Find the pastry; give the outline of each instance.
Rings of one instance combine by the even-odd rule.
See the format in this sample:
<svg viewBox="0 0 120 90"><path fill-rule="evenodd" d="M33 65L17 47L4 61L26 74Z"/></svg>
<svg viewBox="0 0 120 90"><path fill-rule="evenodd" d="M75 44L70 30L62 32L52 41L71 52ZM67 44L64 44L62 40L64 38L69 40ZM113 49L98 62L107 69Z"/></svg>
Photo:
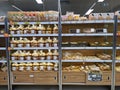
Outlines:
<svg viewBox="0 0 120 90"><path fill-rule="evenodd" d="M49 71L53 70L53 66L54 68L53 63L48 63L46 64L47 66L47 70Z"/></svg>
<svg viewBox="0 0 120 90"><path fill-rule="evenodd" d="M19 52L20 51L15 51L17 52L12 53L11 58L13 60L18 60Z"/></svg>
<svg viewBox="0 0 120 90"><path fill-rule="evenodd" d="M21 60L25 60L26 52L26 51L21 52L23 51L19 51L18 59Z"/></svg>
<svg viewBox="0 0 120 90"><path fill-rule="evenodd" d="M31 41L26 38L23 39L24 43L25 48L26 47L30 47L30 43Z"/></svg>
<svg viewBox="0 0 120 90"><path fill-rule="evenodd" d="M27 63L26 64L26 71L32 71L32 66L33 66L31 62Z"/></svg>
<svg viewBox="0 0 120 90"><path fill-rule="evenodd" d="M19 67L18 63L12 63L12 71L17 71L18 69L18 65Z"/></svg>
<svg viewBox="0 0 120 90"><path fill-rule="evenodd" d="M23 47L23 45L24 41L22 37L20 37L20 39L18 41L18 47Z"/></svg>
<svg viewBox="0 0 120 90"><path fill-rule="evenodd" d="M33 71L35 71L39 70L39 63L35 62L33 64Z"/></svg>
<svg viewBox="0 0 120 90"><path fill-rule="evenodd" d="M40 58L40 60L45 60L45 56L46 56L45 52L42 51L44 50L40 50L39 54Z"/></svg>
<svg viewBox="0 0 120 90"><path fill-rule="evenodd" d="M43 34L47 33L46 32L45 30L46 30L44 26L42 25L41 24L42 29L41 27L42 33Z"/></svg>
<svg viewBox="0 0 120 90"><path fill-rule="evenodd" d="M25 65L27 64L23 63L20 63L19 66L19 71L24 71L25 69Z"/></svg>
<svg viewBox="0 0 120 90"><path fill-rule="evenodd" d="M24 33L23 29L24 31L24 26L23 25L19 25L19 27L17 29L16 33L19 34L23 34Z"/></svg>
<svg viewBox="0 0 120 90"><path fill-rule="evenodd" d="M39 48L40 47L44 47L44 43L45 43L44 39L41 37L38 41Z"/></svg>
<svg viewBox="0 0 120 90"><path fill-rule="evenodd" d="M78 14L79 15L76 14L74 15L73 16L74 20L77 21L80 19L80 15Z"/></svg>
<svg viewBox="0 0 120 90"><path fill-rule="evenodd" d="M58 45L58 41L56 37L54 37L53 40L53 47L57 47Z"/></svg>
<svg viewBox="0 0 120 90"><path fill-rule="evenodd" d="M26 51L25 59L27 60L31 60L31 54L29 50L27 53Z"/></svg>
<svg viewBox="0 0 120 90"><path fill-rule="evenodd" d="M57 34L58 32L58 27L55 23L53 29L53 34Z"/></svg>
<svg viewBox="0 0 120 90"><path fill-rule="evenodd" d="M33 24L31 27L31 34L36 34L37 27Z"/></svg>
<svg viewBox="0 0 120 90"><path fill-rule="evenodd" d="M53 54L53 60L57 60L58 58L59 53L58 52L57 50L54 50L52 56Z"/></svg>
<svg viewBox="0 0 120 90"><path fill-rule="evenodd" d="M55 63L54 66L54 71L58 71L58 63Z"/></svg>
<svg viewBox="0 0 120 90"><path fill-rule="evenodd" d="M47 60L51 60L53 55L53 54L49 48L47 55L46 53L46 58Z"/></svg>
<svg viewBox="0 0 120 90"><path fill-rule="evenodd" d="M49 24L46 30L46 34L51 34L52 32L52 28L50 26Z"/></svg>
<svg viewBox="0 0 120 90"><path fill-rule="evenodd" d="M37 50L34 50L32 54L32 59L34 60L38 60L38 57L39 55Z"/></svg>
<svg viewBox="0 0 120 90"><path fill-rule="evenodd" d="M50 47L52 43L52 39L49 37L48 37L45 42L46 42L45 46L46 44L46 47Z"/></svg>
<svg viewBox="0 0 120 90"><path fill-rule="evenodd" d="M11 42L11 47L16 47L18 43L18 40L14 38L13 37L11 41L10 44Z"/></svg>
<svg viewBox="0 0 120 90"><path fill-rule="evenodd" d="M12 25L9 30L10 30L10 34L16 34L16 27L13 25Z"/></svg>
<svg viewBox="0 0 120 90"><path fill-rule="evenodd" d="M28 34L31 33L30 30L30 25L28 25L28 26L24 28L24 34Z"/></svg>
<svg viewBox="0 0 120 90"><path fill-rule="evenodd" d="M7 72L7 67L6 63L2 63L1 68L0 66L1 70L1 71L6 72Z"/></svg>
<svg viewBox="0 0 120 90"><path fill-rule="evenodd" d="M43 62L39 64L41 65L40 66L39 70L41 71L45 71L46 69L46 64L47 63Z"/></svg>
<svg viewBox="0 0 120 90"><path fill-rule="evenodd" d="M31 46L33 47L37 47L38 45L38 43L35 37L33 37L33 39L31 41Z"/></svg>
<svg viewBox="0 0 120 90"><path fill-rule="evenodd" d="M39 26L37 28L38 34L42 34L42 32L43 28L41 24L39 24Z"/></svg>
<svg viewBox="0 0 120 90"><path fill-rule="evenodd" d="M98 14L98 20L104 20L105 19L103 15L102 14Z"/></svg>

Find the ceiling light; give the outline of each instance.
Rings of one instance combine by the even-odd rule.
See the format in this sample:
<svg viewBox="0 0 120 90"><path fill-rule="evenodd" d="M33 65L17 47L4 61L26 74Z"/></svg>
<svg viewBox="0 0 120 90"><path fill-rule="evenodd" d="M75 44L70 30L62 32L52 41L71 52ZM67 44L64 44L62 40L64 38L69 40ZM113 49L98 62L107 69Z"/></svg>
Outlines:
<svg viewBox="0 0 120 90"><path fill-rule="evenodd" d="M43 1L41 0L37 0L35 1L39 4L43 4Z"/></svg>
<svg viewBox="0 0 120 90"><path fill-rule="evenodd" d="M89 9L85 14L85 15L89 15L94 9Z"/></svg>
<svg viewBox="0 0 120 90"><path fill-rule="evenodd" d="M103 2L105 0L98 0L98 2Z"/></svg>
<svg viewBox="0 0 120 90"><path fill-rule="evenodd" d="M12 7L20 11L22 11L22 10L14 5L12 5Z"/></svg>

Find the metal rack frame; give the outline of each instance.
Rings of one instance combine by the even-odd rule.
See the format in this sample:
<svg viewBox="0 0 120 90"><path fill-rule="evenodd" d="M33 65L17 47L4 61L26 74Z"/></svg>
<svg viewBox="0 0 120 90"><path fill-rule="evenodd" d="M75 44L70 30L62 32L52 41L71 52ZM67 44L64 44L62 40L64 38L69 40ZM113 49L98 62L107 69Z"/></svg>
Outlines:
<svg viewBox="0 0 120 90"><path fill-rule="evenodd" d="M113 37L113 39L114 43L112 49L113 47L113 56L112 60L107 61L110 62L112 62L112 79L111 86L111 90L115 90L115 65L117 61L115 61L116 59L115 60L116 52L116 48L117 50L116 45L116 37L117 25L118 21L117 20L117 16L115 16L114 22L112 21L114 20L107 21L103 20L99 21L70 21L72 22L66 21L62 22L61 19L61 7L60 0L58 0L58 8L59 16L58 23L59 31L58 35L56 33L55 36L58 36L58 40L59 40L58 46L59 56L59 61L55 61L53 62L58 62L59 64L59 90L62 90L62 85L65 84L63 85L68 85L65 83L62 84L62 62L68 62L63 60L62 59L62 49L66 49L65 48L61 46L62 40L62 36L74 36L74 34L66 35L68 34L62 34L62 24L66 24L71 23L71 24L76 23L76 24L78 23L82 23L80 24L85 23L114 23L114 33L113 34L109 33L108 35L106 33L105 36L114 36ZM6 53L7 61L8 73L7 71L8 75L8 90L14 90L12 89L12 85L11 81L12 83L11 76L11 66L10 57L9 53L10 55L9 46L9 37L7 37L5 38L6 46ZM5 32L8 33L8 20L6 17L5 22ZM104 34L100 34L97 36L104 36ZM100 62L108 62L103 60L99 61ZM20 36L15 35L11 35L13 36L18 37ZM80 35L75 34L77 35L75 36L82 36L82 34ZM82 62L82 59L81 61L75 60L78 62ZM48 22L48 24L54 24L49 22ZM46 24L47 22L43 23L40 24ZM53 23L57 24L56 22ZM23 22L20 23L23 24ZM4 37L2 36L0 36L0 37ZM111 48L112 47L108 48L111 49ZM35 35L38 36L40 35ZM90 35L85 35L88 36ZM70 59L69 61L71 62ZM44 34L43 36L45 36ZM36 61L37 63L37 60Z"/></svg>

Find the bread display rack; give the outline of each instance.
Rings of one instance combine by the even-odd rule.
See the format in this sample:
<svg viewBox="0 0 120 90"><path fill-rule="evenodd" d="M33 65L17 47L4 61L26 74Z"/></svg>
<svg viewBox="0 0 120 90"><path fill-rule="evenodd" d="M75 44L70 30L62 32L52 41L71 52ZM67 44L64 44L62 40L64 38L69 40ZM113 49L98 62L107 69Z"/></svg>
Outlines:
<svg viewBox="0 0 120 90"><path fill-rule="evenodd" d="M5 36L6 30L5 18L6 17L2 18L2 21L0 18L0 43L1 41L0 48L0 85L7 85L8 77L7 70L7 66L8 62L7 64L6 51L7 46L6 43L6 38L8 37ZM1 15L1 17L2 17L2 16Z"/></svg>
<svg viewBox="0 0 120 90"><path fill-rule="evenodd" d="M70 15L66 19L57 13L59 12L53 11L45 11L43 12L9 12L8 16L9 18L9 23L6 19L5 24L6 28L5 26L6 31L4 35L0 35L0 38L6 38L6 46L0 48L0 50L6 50L7 61L3 60L0 60L0 63L7 63L8 71L8 85L11 90L13 85L58 85L60 90L62 90L62 85L89 85L110 86L113 80L110 78L113 78L115 74L113 74L114 70L116 73L116 86L120 86L120 82L119 75L119 52L120 46L119 40L113 44L113 38L115 39L113 31L115 29L113 23L114 25L114 19L98 19L92 20L88 18L82 17L78 20L78 15L73 15L76 17L72 19ZM4 79L4 81L0 81L3 85L7 85L7 79L6 81L7 76L6 72L1 72L0 78ZM116 58L115 53L117 53L117 60L113 61ZM115 61L118 64L115 68ZM60 18L60 17L62 17L62 22ZM54 13L55 14L51 14L51 12ZM1 25L4 25L2 22ZM25 17L29 17L28 19ZM114 87L114 83L112 86ZM17 14L19 17L18 19ZM46 17L43 16L46 15ZM1 82L6 82L4 83Z"/></svg>

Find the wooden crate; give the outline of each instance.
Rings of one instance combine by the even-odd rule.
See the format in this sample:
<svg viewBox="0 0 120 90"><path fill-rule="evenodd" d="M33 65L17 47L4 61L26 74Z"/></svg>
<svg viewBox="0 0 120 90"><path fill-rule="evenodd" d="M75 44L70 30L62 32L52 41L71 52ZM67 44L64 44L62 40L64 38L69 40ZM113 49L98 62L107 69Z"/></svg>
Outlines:
<svg viewBox="0 0 120 90"><path fill-rule="evenodd" d="M13 72L13 83L34 83L34 73L32 72Z"/></svg>
<svg viewBox="0 0 120 90"><path fill-rule="evenodd" d="M48 71L46 72L34 72L35 77L34 80L36 84L45 85L54 85L58 84L58 75L57 77L58 73L57 72L51 71L50 72Z"/></svg>
<svg viewBox="0 0 120 90"><path fill-rule="evenodd" d="M85 83L86 81L86 74L83 72L77 72L69 71L71 72L66 71L63 71L62 75L63 74L62 78L62 82L65 83Z"/></svg>
<svg viewBox="0 0 120 90"><path fill-rule="evenodd" d="M7 78L8 80L7 76L7 72L0 72L0 85L7 85Z"/></svg>
<svg viewBox="0 0 120 90"><path fill-rule="evenodd" d="M100 81L88 81L87 77L88 79L88 75L86 75L86 85L111 85L111 75L112 75L111 71L103 71L102 74L102 80Z"/></svg>

